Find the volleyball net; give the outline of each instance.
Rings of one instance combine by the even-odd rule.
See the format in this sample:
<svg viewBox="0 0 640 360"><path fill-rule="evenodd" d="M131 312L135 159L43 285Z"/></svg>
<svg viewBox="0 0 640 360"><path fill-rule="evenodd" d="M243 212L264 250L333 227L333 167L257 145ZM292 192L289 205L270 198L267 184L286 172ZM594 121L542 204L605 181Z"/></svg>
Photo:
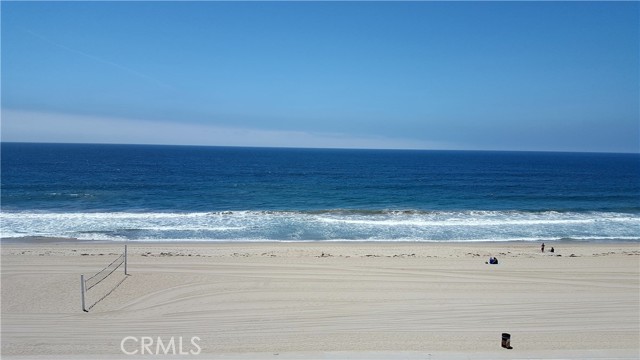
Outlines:
<svg viewBox="0 0 640 360"><path fill-rule="evenodd" d="M90 309L109 295L126 279L127 271L127 244L124 247L124 252L121 254L114 260L98 272L94 273L89 276L81 275L81 292L82 310L88 312ZM124 268L124 277L118 281L116 279L109 277L122 267ZM96 300L87 305L89 294L94 295L90 297ZM97 286L102 284L105 286ZM115 280L115 287L113 285ZM103 295L100 297L100 293Z"/></svg>

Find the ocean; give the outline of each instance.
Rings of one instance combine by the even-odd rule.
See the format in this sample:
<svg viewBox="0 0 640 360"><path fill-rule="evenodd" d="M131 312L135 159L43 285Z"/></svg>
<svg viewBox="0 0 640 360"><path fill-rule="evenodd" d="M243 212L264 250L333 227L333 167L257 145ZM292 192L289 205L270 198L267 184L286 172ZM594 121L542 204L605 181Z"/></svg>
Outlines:
<svg viewBox="0 0 640 360"><path fill-rule="evenodd" d="M2 238L60 237L90 240L166 241L514 241L640 241L640 154L628 154L452 151L364 150L256 148L127 145L1 143L1 234Z"/></svg>

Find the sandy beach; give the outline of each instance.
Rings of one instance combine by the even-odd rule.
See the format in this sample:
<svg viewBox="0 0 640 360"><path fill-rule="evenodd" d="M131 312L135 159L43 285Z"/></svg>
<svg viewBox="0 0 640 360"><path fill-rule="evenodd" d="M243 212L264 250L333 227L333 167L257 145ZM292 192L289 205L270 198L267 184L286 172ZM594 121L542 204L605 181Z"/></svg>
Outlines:
<svg viewBox="0 0 640 360"><path fill-rule="evenodd" d="M117 258L124 248L123 243L102 243L65 240L2 242L2 359L121 359L142 358L140 345L143 337L152 338L154 352L159 338L165 342L175 339L176 356L162 355L153 358L248 359L429 359L503 359L544 358L637 359L640 355L640 245L631 243L553 243L556 253L540 252L539 243L158 243L128 243L128 277L121 268L87 293L88 312L81 311L80 274L93 274ZM502 332L511 334L511 351L500 347ZM499 258L499 265L484 264L491 255ZM184 346L177 350L180 339Z"/></svg>

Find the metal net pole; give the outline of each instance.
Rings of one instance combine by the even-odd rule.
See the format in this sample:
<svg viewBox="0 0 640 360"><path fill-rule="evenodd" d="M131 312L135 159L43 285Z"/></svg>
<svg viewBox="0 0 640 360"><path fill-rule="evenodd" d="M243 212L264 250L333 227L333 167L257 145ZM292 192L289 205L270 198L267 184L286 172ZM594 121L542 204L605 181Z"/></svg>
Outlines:
<svg viewBox="0 0 640 360"><path fill-rule="evenodd" d="M84 277L83 273L80 277L81 281L81 294L82 310L86 312L87 312L85 304L85 284Z"/></svg>

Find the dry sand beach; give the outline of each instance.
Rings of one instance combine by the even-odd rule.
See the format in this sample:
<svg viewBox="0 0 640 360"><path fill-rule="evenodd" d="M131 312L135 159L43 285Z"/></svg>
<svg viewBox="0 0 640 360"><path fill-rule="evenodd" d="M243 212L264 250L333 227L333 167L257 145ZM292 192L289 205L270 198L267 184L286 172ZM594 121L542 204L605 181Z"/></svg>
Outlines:
<svg viewBox="0 0 640 360"><path fill-rule="evenodd" d="M637 359L640 355L640 244L555 243L556 253L541 253L537 243L129 243L128 277L107 297L97 301L124 277L122 268L86 294L88 304L96 303L87 314L81 310L79 276L100 270L120 254L124 244L65 241L35 241L2 243L2 359L34 359L145 358L139 354L126 356L121 349L123 338L132 336L124 345L126 351L139 350L141 337L183 340L183 351L197 350L190 341L195 337L200 351L198 355L157 356L153 358L260 359L391 359L477 359L515 359L546 358ZM511 333L513 350L500 348L501 332ZM497 265L484 264L493 255L501 262Z"/></svg>

